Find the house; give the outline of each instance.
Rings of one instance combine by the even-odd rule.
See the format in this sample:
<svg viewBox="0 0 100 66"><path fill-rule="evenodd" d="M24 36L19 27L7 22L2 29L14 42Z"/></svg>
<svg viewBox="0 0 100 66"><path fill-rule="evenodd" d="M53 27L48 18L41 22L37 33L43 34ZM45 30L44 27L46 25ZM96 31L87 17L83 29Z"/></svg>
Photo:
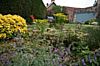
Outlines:
<svg viewBox="0 0 100 66"><path fill-rule="evenodd" d="M63 12L66 14L68 14L68 19L71 23L72 22L74 18L75 8L73 7L68 7L64 6L63 8Z"/></svg>
<svg viewBox="0 0 100 66"><path fill-rule="evenodd" d="M97 7L96 2L93 6L84 8L68 7L66 6L61 6L61 9L63 13L68 15L68 18L69 22L84 22L91 19L96 17L96 5ZM47 15L53 15L55 12L53 9L54 6L59 6L55 4L55 0L51 0L51 2L49 5L47 2Z"/></svg>
<svg viewBox="0 0 100 66"><path fill-rule="evenodd" d="M73 22L78 22L82 23L87 21L96 17L95 12L78 12L80 13L75 13L74 17Z"/></svg>
<svg viewBox="0 0 100 66"><path fill-rule="evenodd" d="M85 22L91 19L96 18L96 8L93 6L90 7L82 8L77 9L79 10L76 9L74 16L74 17L73 21L76 22L82 22L80 23Z"/></svg>
<svg viewBox="0 0 100 66"><path fill-rule="evenodd" d="M48 2L46 7L47 9L47 15L51 15L55 13L53 9L54 6L58 6L55 4L55 0L51 0L51 3L49 5Z"/></svg>
<svg viewBox="0 0 100 66"><path fill-rule="evenodd" d="M67 14L68 14L68 18L70 22L84 22L91 19L96 17L96 7L94 6L83 8L82 8L68 7L64 6L63 9L64 13Z"/></svg>

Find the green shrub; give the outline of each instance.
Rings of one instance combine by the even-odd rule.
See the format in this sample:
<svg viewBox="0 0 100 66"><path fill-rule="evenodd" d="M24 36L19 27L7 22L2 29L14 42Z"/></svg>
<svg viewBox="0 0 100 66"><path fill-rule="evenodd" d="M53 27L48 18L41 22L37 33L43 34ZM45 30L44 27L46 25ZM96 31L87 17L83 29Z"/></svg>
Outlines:
<svg viewBox="0 0 100 66"><path fill-rule="evenodd" d="M5 14L10 14L8 13L13 14L19 15L25 18L26 19L28 19L26 20L30 22L30 18L29 20L30 16L31 15L32 15L36 17L37 18L44 18L46 14L46 8L42 1L43 0L8 0L10 1L6 0L1 0L0 3L0 13Z"/></svg>
<svg viewBox="0 0 100 66"><path fill-rule="evenodd" d="M53 9L55 13L59 13L63 11L61 11L62 7L60 6L53 6L53 7L52 11Z"/></svg>
<svg viewBox="0 0 100 66"><path fill-rule="evenodd" d="M93 22L97 22L98 21L94 18L95 19L91 19L85 22L85 24L87 24L91 25Z"/></svg>
<svg viewBox="0 0 100 66"><path fill-rule="evenodd" d="M100 47L100 27L98 26L94 26L92 27L88 27L84 29L86 33L87 31L88 34L86 40L86 42L91 50L94 50Z"/></svg>
<svg viewBox="0 0 100 66"><path fill-rule="evenodd" d="M97 21L100 27L100 19L97 19Z"/></svg>

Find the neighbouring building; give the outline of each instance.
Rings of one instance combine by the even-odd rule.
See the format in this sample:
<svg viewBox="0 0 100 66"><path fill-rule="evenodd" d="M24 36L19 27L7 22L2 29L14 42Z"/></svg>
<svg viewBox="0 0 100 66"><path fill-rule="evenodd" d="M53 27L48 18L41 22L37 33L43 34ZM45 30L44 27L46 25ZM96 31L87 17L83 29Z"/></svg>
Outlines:
<svg viewBox="0 0 100 66"><path fill-rule="evenodd" d="M91 7L82 8L68 7L63 7L64 13L68 14L68 18L70 22L84 22L88 20L96 17L96 7L95 6L91 6Z"/></svg>
<svg viewBox="0 0 100 66"><path fill-rule="evenodd" d="M49 5L48 2L46 8L47 6L47 15L51 15L55 13L53 9L54 6L58 6L55 4L55 0L51 0L51 3Z"/></svg>
<svg viewBox="0 0 100 66"><path fill-rule="evenodd" d="M76 22L82 22L80 23L85 22L91 19L96 18L96 14L95 7L93 6L91 7L84 8L77 10L76 8L76 12L75 12L73 21Z"/></svg>
<svg viewBox="0 0 100 66"><path fill-rule="evenodd" d="M97 6L96 8L97 4L96 6L96 1L95 4L93 6L84 8L68 7L66 6L60 6L62 7L62 11L63 13L68 15L68 18L69 22L84 22L91 19L96 18L96 13L97 15L96 10ZM56 5L55 0L51 0L51 2L49 5L47 2L47 15L51 15L55 13L53 9L54 6L59 6L57 5Z"/></svg>
<svg viewBox="0 0 100 66"><path fill-rule="evenodd" d="M63 8L63 12L66 14L68 14L68 19L71 23L72 22L74 18L75 8L73 7L68 7L64 6Z"/></svg>

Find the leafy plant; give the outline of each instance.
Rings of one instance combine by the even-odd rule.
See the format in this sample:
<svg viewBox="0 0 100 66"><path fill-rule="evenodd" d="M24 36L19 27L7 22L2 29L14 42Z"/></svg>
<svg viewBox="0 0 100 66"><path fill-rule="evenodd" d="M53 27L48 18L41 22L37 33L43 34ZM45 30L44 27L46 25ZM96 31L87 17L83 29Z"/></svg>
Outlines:
<svg viewBox="0 0 100 66"><path fill-rule="evenodd" d="M97 19L91 19L87 21L84 23L90 25L94 22L97 22L98 24Z"/></svg>
<svg viewBox="0 0 100 66"><path fill-rule="evenodd" d="M7 38L9 38L13 36L13 34L16 34L17 32L24 33L27 31L27 27L26 20L23 18L17 15L13 15L7 14L9 15L4 15L0 14L0 39Z"/></svg>
<svg viewBox="0 0 100 66"><path fill-rule="evenodd" d="M14 1L9 0L11 1L3 0L0 2L0 9L1 7L0 13L5 14L10 14L8 13L12 14L16 14L19 15L23 17L28 21L32 21L29 19L30 15L36 16L34 17L38 18L44 18L46 14L46 8L42 1L43 0L12 0ZM39 7L39 5L40 5L40 6Z"/></svg>
<svg viewBox="0 0 100 66"><path fill-rule="evenodd" d="M53 8L52 8L55 13L61 13L62 11L62 7L60 6L53 6Z"/></svg>
<svg viewBox="0 0 100 66"><path fill-rule="evenodd" d="M59 24L63 23L66 23L67 21L67 16L62 13L56 13L55 15L54 13L56 23L61 23Z"/></svg>
<svg viewBox="0 0 100 66"><path fill-rule="evenodd" d="M48 20L46 19L35 19L34 22L39 23L48 23Z"/></svg>

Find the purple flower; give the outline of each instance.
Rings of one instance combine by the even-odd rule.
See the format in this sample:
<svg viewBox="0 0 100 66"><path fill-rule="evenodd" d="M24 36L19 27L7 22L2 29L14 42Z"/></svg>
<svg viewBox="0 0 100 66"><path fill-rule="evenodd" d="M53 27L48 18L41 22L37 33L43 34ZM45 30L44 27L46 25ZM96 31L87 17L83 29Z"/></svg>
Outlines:
<svg viewBox="0 0 100 66"><path fill-rule="evenodd" d="M79 66L77 63L73 66Z"/></svg>
<svg viewBox="0 0 100 66"><path fill-rule="evenodd" d="M93 63L92 62L90 55L88 55L88 59L89 63Z"/></svg>
<svg viewBox="0 0 100 66"><path fill-rule="evenodd" d="M97 59L96 54L94 54L94 59L96 62Z"/></svg>
<svg viewBox="0 0 100 66"><path fill-rule="evenodd" d="M64 57L64 53L62 52L60 52L60 57Z"/></svg>
<svg viewBox="0 0 100 66"><path fill-rule="evenodd" d="M58 52L58 48L54 48L53 50L55 53Z"/></svg>
<svg viewBox="0 0 100 66"><path fill-rule="evenodd" d="M53 64L54 66L55 64L55 59L52 60Z"/></svg>
<svg viewBox="0 0 100 66"><path fill-rule="evenodd" d="M84 59L80 60L82 61L82 65L85 66L86 66L85 60Z"/></svg>
<svg viewBox="0 0 100 66"><path fill-rule="evenodd" d="M61 63L59 66L63 66Z"/></svg>
<svg viewBox="0 0 100 66"><path fill-rule="evenodd" d="M68 50L65 48L62 50L65 52Z"/></svg>

